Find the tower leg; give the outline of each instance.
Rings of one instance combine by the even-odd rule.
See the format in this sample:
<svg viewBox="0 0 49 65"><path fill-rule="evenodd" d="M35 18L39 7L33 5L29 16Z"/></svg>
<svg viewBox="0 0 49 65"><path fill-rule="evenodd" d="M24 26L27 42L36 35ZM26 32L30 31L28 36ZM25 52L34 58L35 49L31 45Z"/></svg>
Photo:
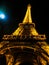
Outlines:
<svg viewBox="0 0 49 65"><path fill-rule="evenodd" d="M6 54L6 64L9 65L13 65L14 61L14 57L12 55L8 54L7 56Z"/></svg>

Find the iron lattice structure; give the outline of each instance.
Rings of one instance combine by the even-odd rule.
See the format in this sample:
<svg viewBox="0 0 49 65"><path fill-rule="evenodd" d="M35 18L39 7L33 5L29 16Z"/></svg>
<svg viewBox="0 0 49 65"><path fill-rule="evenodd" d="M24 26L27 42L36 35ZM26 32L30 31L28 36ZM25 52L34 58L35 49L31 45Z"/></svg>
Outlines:
<svg viewBox="0 0 49 65"><path fill-rule="evenodd" d="M10 35L4 35L4 37L3 37L1 42L0 43L0 56L3 55L5 55L6 59L6 65L49 65L49 46L46 41L46 36L44 35L39 34L36 30L35 27L35 23L32 23L31 12L31 7L32 6L28 5L25 17L24 18L23 23L20 23L18 28Z"/></svg>

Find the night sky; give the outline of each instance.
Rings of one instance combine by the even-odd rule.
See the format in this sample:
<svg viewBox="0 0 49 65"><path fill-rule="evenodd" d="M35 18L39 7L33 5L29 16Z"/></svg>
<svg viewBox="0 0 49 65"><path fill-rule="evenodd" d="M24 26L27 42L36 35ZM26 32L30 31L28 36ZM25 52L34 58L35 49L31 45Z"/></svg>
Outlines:
<svg viewBox="0 0 49 65"><path fill-rule="evenodd" d="M48 36L49 30L49 26L48 22L49 24L48 17L48 0L38 0L40 1L36 0L0 0L0 10L2 10L6 15L7 19L5 20L0 20L0 36L3 36L5 34L10 34L16 30L14 29L17 29L19 23L22 22L23 19L25 15L27 9L27 5L30 3L32 7L31 11L33 12L31 12L33 21L35 23L37 31L41 34L46 34L47 39L48 41L49 35Z"/></svg>

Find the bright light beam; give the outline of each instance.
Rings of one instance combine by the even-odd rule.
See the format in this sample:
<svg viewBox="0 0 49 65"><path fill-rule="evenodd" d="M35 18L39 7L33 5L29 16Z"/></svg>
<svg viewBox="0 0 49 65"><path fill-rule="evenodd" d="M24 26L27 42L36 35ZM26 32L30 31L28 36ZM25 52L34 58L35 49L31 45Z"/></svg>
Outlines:
<svg viewBox="0 0 49 65"><path fill-rule="evenodd" d="M5 19L5 15L4 14L0 14L0 18L3 19Z"/></svg>

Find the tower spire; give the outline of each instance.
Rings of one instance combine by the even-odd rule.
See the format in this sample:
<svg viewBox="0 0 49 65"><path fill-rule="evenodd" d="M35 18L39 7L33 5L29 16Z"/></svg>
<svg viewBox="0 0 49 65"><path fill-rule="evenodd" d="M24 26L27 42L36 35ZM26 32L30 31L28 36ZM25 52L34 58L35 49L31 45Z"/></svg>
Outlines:
<svg viewBox="0 0 49 65"><path fill-rule="evenodd" d="M31 12L31 5L30 4L27 6L27 10L24 18L23 21L24 24L28 23L32 23Z"/></svg>
<svg viewBox="0 0 49 65"><path fill-rule="evenodd" d="M30 3L27 7L27 9L24 19L23 18L23 23L20 23L18 28L16 28L18 29L14 31L13 35L18 35L16 36L20 35L19 36L32 35L38 35L38 33L35 28L34 23L32 23L31 12L31 7ZM29 25L26 25L27 24ZM25 26L24 27L24 25L25 25Z"/></svg>

